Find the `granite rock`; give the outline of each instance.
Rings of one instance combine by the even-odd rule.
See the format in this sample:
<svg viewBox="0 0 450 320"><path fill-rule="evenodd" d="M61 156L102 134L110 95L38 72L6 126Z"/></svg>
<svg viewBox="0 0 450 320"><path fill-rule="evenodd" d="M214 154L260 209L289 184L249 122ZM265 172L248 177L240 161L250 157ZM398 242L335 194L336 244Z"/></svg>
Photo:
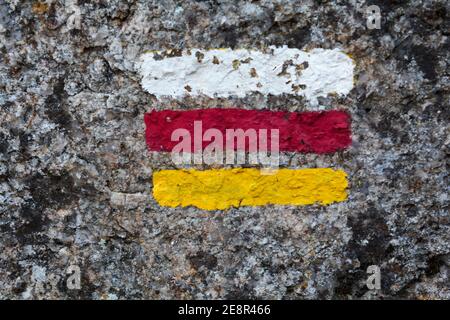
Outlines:
<svg viewBox="0 0 450 320"><path fill-rule="evenodd" d="M450 299L449 272L450 240L448 200L449 108L449 2L444 0L374 1L316 1L264 0L258 1L212 0L208 1L140 0L66 0L26 1L2 0L0 6L0 298L33 299L187 299L192 298L357 299ZM352 148L332 155L283 154L281 162L284 167L328 167L345 169L349 176L349 199L329 206L284 206L246 207L210 212L193 208L161 208L152 197L152 171L172 166L168 155L146 151L144 113L150 110L225 107L295 111L309 110L302 98L293 95L269 96L254 93L242 98L187 97L175 100L156 98L142 89L136 63L140 55L149 50L196 48L264 48L273 45L309 50L313 48L342 49L355 60L355 86L347 97L330 96L319 99L324 109L346 109L352 117ZM381 290L369 290L366 286L367 266L378 265L381 271ZM375 4L381 9L381 29L368 29L366 7ZM69 266L79 267L81 280L79 288L67 287Z"/></svg>

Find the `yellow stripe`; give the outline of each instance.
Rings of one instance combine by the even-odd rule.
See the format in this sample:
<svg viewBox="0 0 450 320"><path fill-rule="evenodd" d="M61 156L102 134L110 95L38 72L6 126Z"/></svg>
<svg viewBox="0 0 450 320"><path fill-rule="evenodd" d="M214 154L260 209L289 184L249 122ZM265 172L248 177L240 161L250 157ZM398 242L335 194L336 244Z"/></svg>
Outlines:
<svg viewBox="0 0 450 320"><path fill-rule="evenodd" d="M324 205L346 200L347 196L346 189L348 185L345 171L326 168L308 169L279 169L274 175L261 175L260 169L250 168L237 168L235 169L217 169L201 171L193 169L185 170L164 170L153 173L153 196L161 206L176 207L194 206L206 210L217 210L243 206L260 206L269 204L290 205L305 205L317 203Z"/></svg>

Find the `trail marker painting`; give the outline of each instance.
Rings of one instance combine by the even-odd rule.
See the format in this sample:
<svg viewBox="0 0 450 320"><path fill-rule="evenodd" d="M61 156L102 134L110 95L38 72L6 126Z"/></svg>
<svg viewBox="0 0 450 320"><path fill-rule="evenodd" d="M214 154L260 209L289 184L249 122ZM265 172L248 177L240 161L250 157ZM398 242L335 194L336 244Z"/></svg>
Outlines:
<svg viewBox="0 0 450 320"><path fill-rule="evenodd" d="M350 123L350 116L344 111L337 110L317 112L287 112L263 110L223 109L216 109L176 110L151 111L145 114L146 132L146 138L149 149L153 151L171 151L179 142L172 139L173 132L178 129L186 129L185 135L190 137L190 143L194 152L194 137L210 129L218 129L223 137L227 138L227 133L240 129L245 131L254 129L257 134L260 129L272 130L279 129L279 147L281 151L327 153L332 153L346 148L351 144ZM196 132L194 122L201 122L201 132ZM210 142L204 141L197 147L204 149ZM233 144L235 148L239 148L239 144ZM270 133L267 140L270 145ZM248 142L245 149L248 150Z"/></svg>
<svg viewBox="0 0 450 320"><path fill-rule="evenodd" d="M244 96L255 91L265 95L293 94L303 96L311 111L301 112L213 108L209 109L149 111L145 116L147 149L156 152L180 152L194 155L194 164L210 164L200 153L211 149L221 158L223 152L227 152L227 164L241 165L243 162L229 162L228 153L236 151L252 153L268 152L278 157L278 151L324 154L329 154L348 148L351 143L350 115L343 110L313 111L319 106L318 98L330 94L347 95L353 87L353 60L339 49L330 50L316 49L307 52L285 47L270 47L266 51L221 49L205 50L195 49L145 53L141 58L142 87L159 98L166 97L178 99L186 95L215 97ZM230 207L276 205L324 205L347 200L347 173L340 169L322 168L299 169L283 168L266 175L257 168L224 168L204 170L188 169L162 170L153 173L153 196L160 205L169 207L192 206L205 210L224 210ZM250 164L263 165L256 157ZM230 160L235 161L233 152Z"/></svg>
<svg viewBox="0 0 450 320"><path fill-rule="evenodd" d="M326 168L308 169L281 169L271 175L261 175L260 170L253 168L234 168L236 169L188 170L162 170L154 173L153 179L155 199L162 205L172 207L192 205L205 210L220 210L242 206L258 206L270 204L289 205L305 205L317 203L324 205L346 200L347 196L346 189L348 184L345 171Z"/></svg>
<svg viewBox="0 0 450 320"><path fill-rule="evenodd" d="M317 98L332 93L340 95L347 95L353 87L353 71L354 67L352 59L342 51L338 50L314 49L308 52L286 47L269 47L266 52L243 49L224 49L204 50L200 49L178 50L162 53L149 52L142 55L140 68L142 77L142 85L144 89L158 97L168 96L174 98L178 98L188 95L205 95L211 97L226 97L233 96L242 97L251 92L259 92L265 95L271 94L280 95L285 93L304 96L311 105L318 106Z"/></svg>

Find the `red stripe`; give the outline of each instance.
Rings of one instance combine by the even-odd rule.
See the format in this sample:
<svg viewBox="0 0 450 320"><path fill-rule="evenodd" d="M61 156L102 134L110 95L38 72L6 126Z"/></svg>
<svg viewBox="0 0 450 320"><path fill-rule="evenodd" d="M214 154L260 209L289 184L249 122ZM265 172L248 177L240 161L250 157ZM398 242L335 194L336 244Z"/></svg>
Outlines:
<svg viewBox="0 0 450 320"><path fill-rule="evenodd" d="M153 151L170 151L179 141L171 141L172 132L176 129L183 128L188 130L191 135L193 148L194 126L194 121L202 121L203 134L208 128L214 128L220 130L224 136L226 129L256 129L268 129L268 138L270 144L270 129L279 129L279 151L289 151L323 153L330 153L344 149L351 144L350 117L347 112L338 110L315 112L292 112L247 110L239 109L196 109L198 110L179 111L167 110L150 112L145 114L146 132L146 138L149 149ZM211 142L203 142L203 148L207 146Z"/></svg>

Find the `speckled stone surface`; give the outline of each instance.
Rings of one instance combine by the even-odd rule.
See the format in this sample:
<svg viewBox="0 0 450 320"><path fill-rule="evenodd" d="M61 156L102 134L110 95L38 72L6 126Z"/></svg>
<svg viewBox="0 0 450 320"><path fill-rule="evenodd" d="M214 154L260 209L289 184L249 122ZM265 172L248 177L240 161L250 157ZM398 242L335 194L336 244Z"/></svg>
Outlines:
<svg viewBox="0 0 450 320"><path fill-rule="evenodd" d="M450 236L448 203L449 103L449 1L240 1L48 0L43 2L6 0L0 2L0 298L33 299L142 299L205 298L346 299L449 299ZM341 48L355 59L355 87L347 97L330 96L319 99L325 110L340 108L351 113L353 145L348 150L331 155L283 153L281 166L292 168L315 167L341 168L349 174L349 200L328 206L283 206L251 207L209 212L193 208L161 208L152 197L152 171L172 167L170 155L146 152L144 113L153 109L235 108L304 111L310 109L300 97L289 95L266 97L255 92L243 98L186 97L180 100L159 100L142 89L136 63L143 51L191 48L262 48L272 45L286 45L304 50L315 48ZM375 3L381 10L381 29L367 29L364 7ZM381 270L381 290L367 290L367 266L378 265ZM68 289L66 270L71 265L80 266L82 289Z"/></svg>

